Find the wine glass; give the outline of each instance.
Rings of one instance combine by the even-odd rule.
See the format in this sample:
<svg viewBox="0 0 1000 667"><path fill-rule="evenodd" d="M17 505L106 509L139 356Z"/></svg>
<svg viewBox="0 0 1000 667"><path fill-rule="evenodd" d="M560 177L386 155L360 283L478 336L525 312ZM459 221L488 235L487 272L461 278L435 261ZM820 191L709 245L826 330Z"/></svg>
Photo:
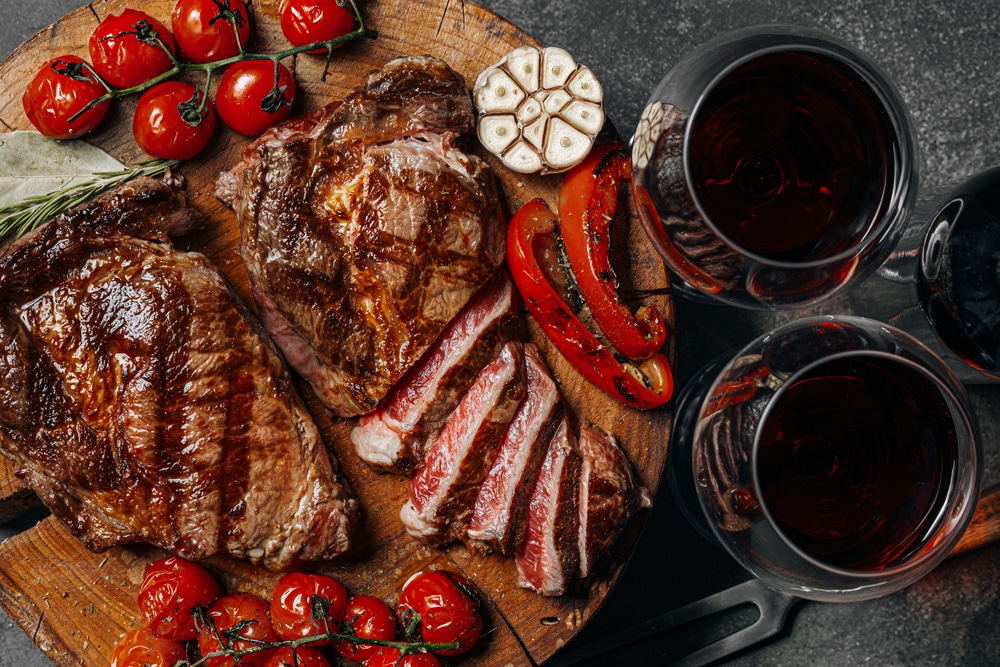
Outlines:
<svg viewBox="0 0 1000 667"><path fill-rule="evenodd" d="M972 516L979 493L981 450L977 423L961 384L929 349L908 334L873 320L848 315L798 319L758 338L712 371L696 378L680 398L671 444L674 465L678 476L690 471L691 487L711 537L757 578L782 593L813 600L844 601L874 598L908 586L936 566L955 546Z"/></svg>
<svg viewBox="0 0 1000 667"><path fill-rule="evenodd" d="M679 280L677 287L682 294L758 309L802 308L830 297L885 258L898 238L916 192L915 153L908 114L888 79L864 56L828 35L802 28L766 26L737 31L708 42L677 64L654 90L632 139L633 186L641 220L652 242Z"/></svg>

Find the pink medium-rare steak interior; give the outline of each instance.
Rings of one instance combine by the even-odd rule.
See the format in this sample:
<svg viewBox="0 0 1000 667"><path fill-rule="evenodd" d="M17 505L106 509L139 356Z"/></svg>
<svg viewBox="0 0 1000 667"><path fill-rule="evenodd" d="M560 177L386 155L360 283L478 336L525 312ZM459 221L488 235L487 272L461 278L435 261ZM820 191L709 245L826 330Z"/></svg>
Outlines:
<svg viewBox="0 0 1000 667"><path fill-rule="evenodd" d="M441 433L427 450L424 464L411 478L409 484L409 499L399 513L408 533L428 543L440 543L459 538L463 535L474 505L479 486L489 470L503 435L525 393L525 384L522 345L514 340L503 347L499 355L485 367L453 413Z"/></svg>
<svg viewBox="0 0 1000 667"><path fill-rule="evenodd" d="M473 129L473 108L464 80L441 60L429 57L408 57L390 61L342 101L274 127L246 149L243 162L219 179L216 194L233 205L242 233L242 253L262 318L291 365L307 379L323 402L342 417L369 413L422 355L473 294L493 275L504 256L504 233L493 174L484 162L459 150L456 140Z"/></svg>
<svg viewBox="0 0 1000 667"><path fill-rule="evenodd" d="M410 473L422 463L427 443L438 435L450 415L486 364L496 357L502 347L512 338L516 316L516 294L506 271L501 270L477 292L414 367L394 386L380 406L373 412L363 416L351 433L351 440L359 457L374 467Z"/></svg>
<svg viewBox="0 0 1000 667"><path fill-rule="evenodd" d="M335 478L335 468L273 345L218 271L202 254L177 252L166 238L190 229L197 217L175 190L161 182L142 179L56 219L8 248L0 259L0 377L0 446L19 476L89 549L99 550L129 541L146 541L189 559L201 559L222 551L279 570L301 561L333 557L348 550L357 504Z"/></svg>
<svg viewBox="0 0 1000 667"><path fill-rule="evenodd" d="M561 423L562 407L558 390L536 346L530 342L524 346L527 392L504 435L493 463L479 490L465 540L470 549L480 553L494 551L507 555L515 554L523 543L527 522L528 506L548 445L556 428Z"/></svg>

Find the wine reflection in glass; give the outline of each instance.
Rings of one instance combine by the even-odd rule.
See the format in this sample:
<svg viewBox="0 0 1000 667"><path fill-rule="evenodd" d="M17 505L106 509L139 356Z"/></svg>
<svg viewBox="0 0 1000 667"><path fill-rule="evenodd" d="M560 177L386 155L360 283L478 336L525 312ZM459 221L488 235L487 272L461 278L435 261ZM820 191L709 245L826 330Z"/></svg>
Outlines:
<svg viewBox="0 0 1000 667"><path fill-rule="evenodd" d="M632 140L635 197L645 230L679 280L679 292L744 307L769 309L806 307L830 297L885 259L897 239L916 192L915 155L908 116L901 100L885 76L864 56L829 36L806 29L768 26L738 31L708 42L677 64L654 90Z"/></svg>
<svg viewBox="0 0 1000 667"><path fill-rule="evenodd" d="M876 321L846 315L800 319L758 338L722 365L689 385L680 400L671 444L674 468L689 465L694 495L713 538L752 574L779 591L807 599L837 601L869 599L901 589L926 574L952 550L970 520L979 493L981 450L977 424L962 387L940 359L913 337ZM673 473L681 481L687 470Z"/></svg>

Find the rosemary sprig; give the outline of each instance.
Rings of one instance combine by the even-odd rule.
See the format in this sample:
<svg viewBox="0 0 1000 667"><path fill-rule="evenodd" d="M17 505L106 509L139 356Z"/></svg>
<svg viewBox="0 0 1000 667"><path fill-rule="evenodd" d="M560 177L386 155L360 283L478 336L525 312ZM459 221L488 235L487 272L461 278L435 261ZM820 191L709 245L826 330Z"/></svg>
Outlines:
<svg viewBox="0 0 1000 667"><path fill-rule="evenodd" d="M59 190L47 194L30 196L18 203L0 208L0 238L4 238L12 234L16 238L41 225L57 215L73 208L100 194L121 184L143 176L157 177L177 166L177 161L159 159L155 159L139 163L134 167L127 167L123 170L93 173L90 179L69 185Z"/></svg>

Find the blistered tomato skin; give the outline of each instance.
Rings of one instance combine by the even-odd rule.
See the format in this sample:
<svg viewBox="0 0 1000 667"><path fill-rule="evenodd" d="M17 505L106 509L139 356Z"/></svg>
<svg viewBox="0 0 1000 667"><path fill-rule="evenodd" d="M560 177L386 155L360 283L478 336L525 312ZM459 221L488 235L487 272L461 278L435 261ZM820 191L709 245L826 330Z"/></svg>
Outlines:
<svg viewBox="0 0 1000 667"><path fill-rule="evenodd" d="M137 600L144 624L159 636L179 641L193 640L199 635L191 611L197 606L207 606L220 596L220 587L212 575L198 564L176 557L170 557L150 563L147 567Z"/></svg>
<svg viewBox="0 0 1000 667"><path fill-rule="evenodd" d="M283 34L293 46L304 46L312 43L332 40L347 34L355 29L355 20L346 0L342 6L337 0L283 0L280 9L280 21ZM310 53L326 53L327 49L319 48L308 51Z"/></svg>
<svg viewBox="0 0 1000 667"><path fill-rule="evenodd" d="M133 133L138 146L152 157L179 160L184 160L194 157L204 149L213 134L215 125L215 112L211 102L203 99L203 94L193 85L179 81L173 80L157 84L141 96L136 107L133 120Z"/></svg>
<svg viewBox="0 0 1000 667"><path fill-rule="evenodd" d="M348 595L346 588L337 580L324 575L305 573L290 573L283 576L276 585L271 598L271 618L276 631L282 639L290 640L331 631L339 632L339 623L344 621L347 613ZM330 640L322 640L311 644L317 646L329 644ZM324 610L323 615L315 614L316 610Z"/></svg>
<svg viewBox="0 0 1000 667"><path fill-rule="evenodd" d="M87 105L108 92L106 87L83 59L72 55L65 55L51 60L42 67L28 85L22 97L22 104L27 118L40 133L54 139L74 139L85 135L94 129L103 119L109 107L109 101L102 102L81 113Z"/></svg>
<svg viewBox="0 0 1000 667"><path fill-rule="evenodd" d="M360 595L349 598L345 622L351 626L358 637L391 641L395 638L396 626L392 611L384 601L373 596ZM333 646L342 657L358 662L364 662L378 650L378 646L370 644L353 644L344 640L337 640Z"/></svg>
<svg viewBox="0 0 1000 667"><path fill-rule="evenodd" d="M176 49L173 36L163 24L146 13L133 9L124 9L120 15L110 14L102 21L89 40L89 50L93 67L104 80L115 88L124 89L135 87L171 69L174 64L170 54L156 42L157 38L173 54Z"/></svg>
<svg viewBox="0 0 1000 667"><path fill-rule="evenodd" d="M232 648L243 650L258 645L262 642L272 643L280 640L272 625L269 613L269 606L266 601L255 595L244 593L228 593L219 598L208 607L207 615L216 629L220 631L242 626L238 631L239 638L232 641ZM221 649L218 638L209 627L202 627L198 637L198 645L203 656ZM266 650L245 655L241 658L240 667L262 667L272 655L275 650ZM232 657L224 656L216 656L207 659L206 664L210 667L235 667L236 663Z"/></svg>
<svg viewBox="0 0 1000 667"><path fill-rule="evenodd" d="M439 570L416 573L404 584L397 608L398 619L404 628L414 627L416 636L429 643L446 643L458 640L458 648L434 651L441 655L460 655L472 649L482 633L482 618L479 611L479 597L473 585L461 575Z"/></svg>
<svg viewBox="0 0 1000 667"><path fill-rule="evenodd" d="M238 55L242 46L246 48L250 35L250 17L245 4L242 0L178 0L174 7L171 17L171 25L178 48L185 57L196 63L206 63L225 59ZM235 20L237 31L232 27Z"/></svg>
<svg viewBox="0 0 1000 667"><path fill-rule="evenodd" d="M187 658L183 645L178 641L158 636L148 628L143 627L126 634L114 647L111 658L111 667L172 667L178 662Z"/></svg>

